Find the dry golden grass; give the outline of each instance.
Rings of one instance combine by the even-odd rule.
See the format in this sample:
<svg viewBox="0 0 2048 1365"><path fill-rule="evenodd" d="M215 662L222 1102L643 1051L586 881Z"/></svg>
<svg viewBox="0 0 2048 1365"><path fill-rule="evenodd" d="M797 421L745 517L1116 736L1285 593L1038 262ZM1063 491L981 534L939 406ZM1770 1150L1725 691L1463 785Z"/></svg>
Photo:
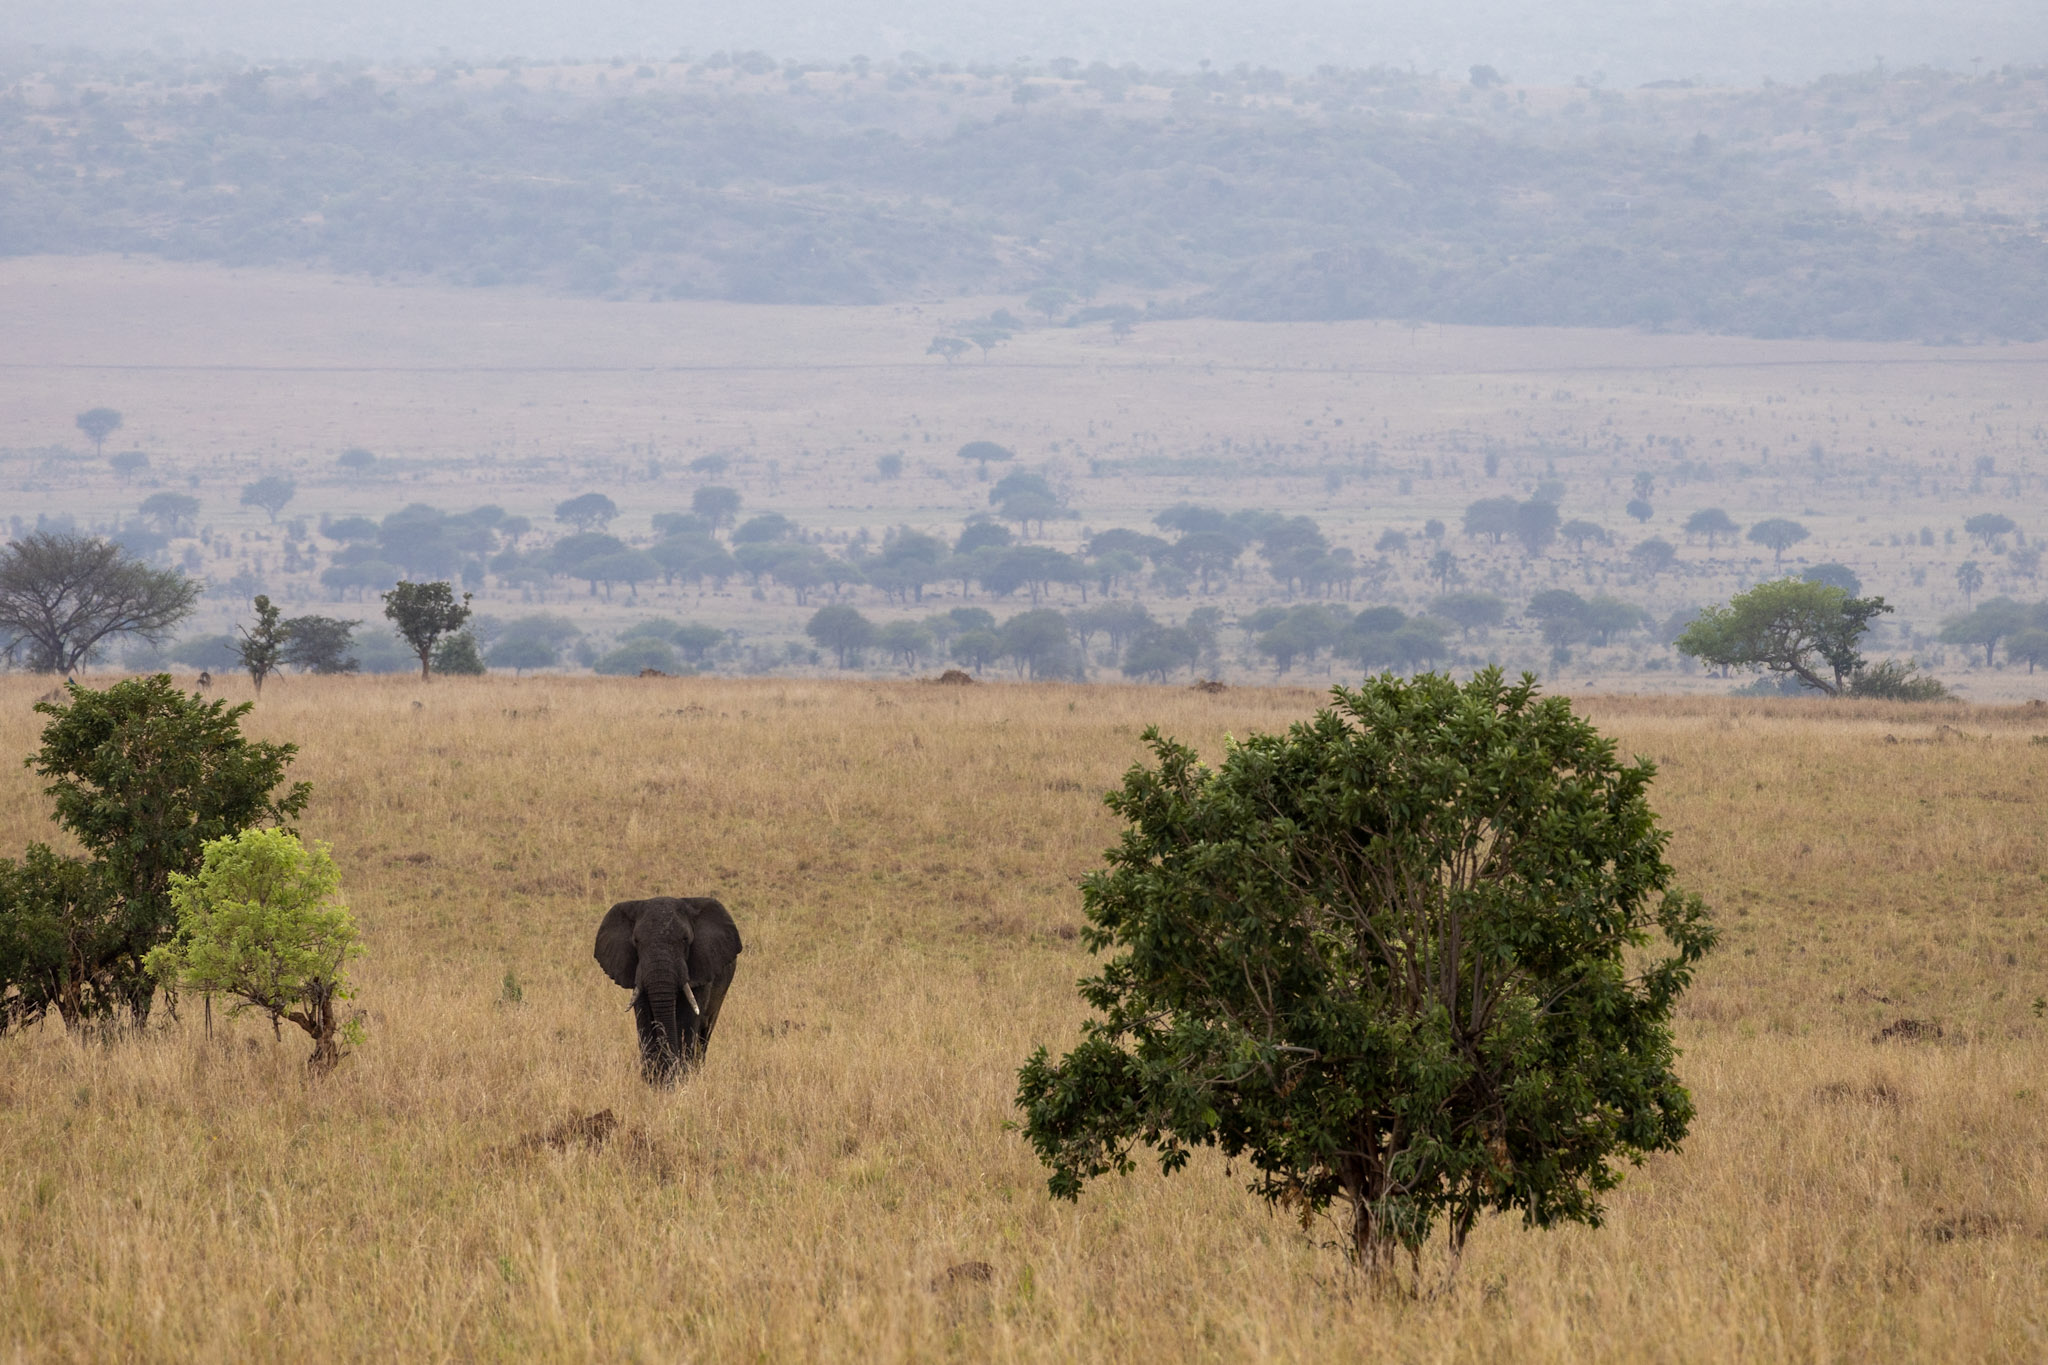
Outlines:
<svg viewBox="0 0 2048 1365"><path fill-rule="evenodd" d="M2042 709L1924 711L1815 704L1597 699L1588 708L1630 748L1664 761L1657 796L1683 876L1717 905L1726 939L1683 1008L1684 1067L1701 1112L1687 1149L1630 1174L1603 1229L1534 1234L1500 1221L1478 1231L1455 1291L1417 1302L1361 1291L1331 1253L1252 1202L1216 1162L1099 1185L1076 1207L1054 1205L1010 1120L1014 1069L1035 1043L1068 1044L1081 1016L1070 983L1086 968L1074 882L1114 834L1097 797L1140 752L1137 733L1152 721L1214 754L1225 732L1279 727L1314 706L1313 692L643 680L289 680L270 688L250 728L299 741L316 796L304 830L333 844L369 950L359 972L370 1039L325 1082L306 1076L304 1041L240 1020L207 1041L193 1019L115 1045L79 1044L51 1026L0 1045L0 1356L28 1359L315 1358L899 1359L2034 1360L2048 1353L2048 1161L2039 1137L2048 1072L2041 942L2048 842L2037 812L2048 755ZM595 922L609 900L659 892L717 893L733 907L749 945L705 1070L669 1092L639 1083L624 995L589 960ZM50 831L31 774L0 769L0 842L9 851ZM37 681L0 680L6 753L33 747ZM607 1145L524 1143L574 1116L610 1109L621 1125ZM1940 1041L1871 1041L1899 1017L1938 1023Z"/></svg>

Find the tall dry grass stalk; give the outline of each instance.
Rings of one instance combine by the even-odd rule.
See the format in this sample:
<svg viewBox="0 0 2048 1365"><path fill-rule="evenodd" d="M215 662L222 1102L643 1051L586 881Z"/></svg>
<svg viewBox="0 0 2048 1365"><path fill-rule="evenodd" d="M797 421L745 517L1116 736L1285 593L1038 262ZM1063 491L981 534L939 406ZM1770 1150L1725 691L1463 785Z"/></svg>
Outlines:
<svg viewBox="0 0 2048 1365"><path fill-rule="evenodd" d="M1783 703L1594 700L1595 719L1665 767L1655 790L1684 879L1717 906L1725 943L1683 1006L1684 1069L1701 1112L1687 1149L1629 1174L1603 1229L1536 1234L1498 1220L1476 1231L1454 1290L1415 1302L1367 1292L1293 1224L1265 1213L1218 1162L1100 1183L1077 1207L1054 1205L1010 1119L1015 1067L1038 1041L1067 1045L1080 1020L1077 880L1115 833L1098 797L1137 758L1147 722L1218 753L1224 732L1280 727L1317 703L1312 692L642 680L288 680L267 690L249 729L298 742L316 795L303 832L332 842L369 952L358 972L370 1038L326 1081L306 1075L304 1040L240 1020L205 1037L194 1017L121 1042L81 1044L52 1025L0 1044L0 1351L20 1359L303 1358L1605 1360L2039 1359L2048 1354L2048 1021L2039 1018L2048 841L2040 815L2048 714ZM707 1067L674 1091L640 1083L625 998L589 957L597 918L611 900L664 892L718 894L734 909L748 943ZM0 767L0 847L53 835L32 774ZM34 746L33 679L0 680L6 753ZM622 1124L605 1146L520 1141L602 1108ZM1871 1041L1902 1016L1939 1025L1939 1041Z"/></svg>

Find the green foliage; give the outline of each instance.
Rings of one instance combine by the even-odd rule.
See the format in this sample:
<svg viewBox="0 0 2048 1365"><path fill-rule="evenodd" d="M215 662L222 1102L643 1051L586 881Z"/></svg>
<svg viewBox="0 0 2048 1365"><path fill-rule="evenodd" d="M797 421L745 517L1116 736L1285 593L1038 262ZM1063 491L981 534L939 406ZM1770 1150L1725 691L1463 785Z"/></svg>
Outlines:
<svg viewBox="0 0 2048 1365"><path fill-rule="evenodd" d="M1863 664L1856 645L1875 617L1893 610L1881 597L1853 598L1837 586L1788 578L1766 582L1734 597L1726 607L1707 607L1673 641L1678 651L1719 667L1752 667L1796 678L1806 686L1836 696Z"/></svg>
<svg viewBox="0 0 2048 1365"><path fill-rule="evenodd" d="M319 616L304 616L286 620L281 625L285 636L281 658L285 664L319 675L353 674L359 669L359 661L351 655L353 631L362 622Z"/></svg>
<svg viewBox="0 0 2048 1365"><path fill-rule="evenodd" d="M0 858L0 1034L34 1024L54 1007L72 1031L106 1019L147 991L147 984L118 905L98 867L84 860L58 855L41 843L30 844L20 864Z"/></svg>
<svg viewBox="0 0 2048 1365"><path fill-rule="evenodd" d="M347 908L335 902L340 876L324 844L308 849L292 833L275 829L251 829L207 843L197 872L171 878L171 898L177 914L177 937L153 949L145 959L149 971L168 985L233 997L232 1013L257 1008L277 1026L285 1020L298 1025L316 1042L309 1066L324 1072L340 1059L343 1033L336 1006L351 995L344 975L347 962L361 954L356 928Z"/></svg>
<svg viewBox="0 0 2048 1365"><path fill-rule="evenodd" d="M482 676L488 671L474 634L466 629L440 639L433 651L432 664L434 672L454 676Z"/></svg>
<svg viewBox="0 0 2048 1365"><path fill-rule="evenodd" d="M252 604L257 616L256 628L237 627L242 637L234 646L239 665L249 673L259 695L267 677L281 665L290 634L289 629L281 620L281 612L265 594L254 596Z"/></svg>
<svg viewBox="0 0 2048 1365"><path fill-rule="evenodd" d="M278 791L297 747L243 738L238 725L252 704L233 706L180 692L164 674L94 690L71 685L67 703L40 702L35 710L49 716L38 752L26 763L51 782L44 789L55 805L53 817L84 847L104 901L67 891L70 918L99 927L72 940L70 981L88 984L108 1009L116 998L139 1024L148 1016L153 989L141 969L142 956L164 939L174 923L168 891L173 877L197 869L207 843L262 823L285 823L303 811L311 792L306 782Z"/></svg>
<svg viewBox="0 0 2048 1365"><path fill-rule="evenodd" d="M1203 1145L1250 1164L1252 1193L1307 1218L1336 1206L1354 1260L1384 1270L1401 1249L1416 1255L1443 1220L1455 1252L1481 1211L1519 1212L1528 1224L1597 1223L1621 1162L1678 1147L1694 1110L1675 1073L1670 1011L1715 936L1697 899L1677 891L1647 794L1654 766L1618 763L1614 747L1559 698L1539 699L1532 678L1510 687L1490 668L1462 686L1442 676L1372 679L1282 735L1253 735L1206 769L1192 750L1148 731L1157 766L1135 766L1107 802L1129 827L1082 887L1089 948L1114 955L1080 989L1095 1012L1078 1047L1055 1063L1042 1046L1021 1069L1018 1102L1055 1196L1075 1198L1090 1178L1134 1169L1133 1148L1149 1145L1170 1174Z"/></svg>
<svg viewBox="0 0 2048 1365"><path fill-rule="evenodd" d="M422 583L402 581L384 595L385 614L419 659L422 681L430 677L430 665L434 651L442 636L459 629L470 617L470 593L464 593L459 604L455 601L451 585L445 581Z"/></svg>
<svg viewBox="0 0 2048 1365"><path fill-rule="evenodd" d="M1887 659L1856 674L1846 689L1846 695L1859 698L1920 702L1942 700L1951 696L1950 689L1938 679L1918 673L1918 663Z"/></svg>

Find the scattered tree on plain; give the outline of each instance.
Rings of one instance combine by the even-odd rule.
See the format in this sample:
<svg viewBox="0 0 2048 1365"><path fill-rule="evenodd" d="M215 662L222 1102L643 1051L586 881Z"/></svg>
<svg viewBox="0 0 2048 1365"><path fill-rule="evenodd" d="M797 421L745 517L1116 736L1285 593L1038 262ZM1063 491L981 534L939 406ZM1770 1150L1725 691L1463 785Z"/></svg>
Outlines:
<svg viewBox="0 0 2048 1365"><path fill-rule="evenodd" d="M1698 510L1688 518L1683 527L1689 541L1692 536L1702 534L1706 536L1710 552L1715 546L1718 538L1731 538L1739 533L1740 528L1724 509L1716 507Z"/></svg>
<svg viewBox="0 0 2048 1365"><path fill-rule="evenodd" d="M1014 452L992 441L976 440L962 445L957 452L957 458L974 461L978 464L980 476L985 479L987 475L987 465L991 462L1006 462L1014 459Z"/></svg>
<svg viewBox="0 0 2048 1365"><path fill-rule="evenodd" d="M1600 1194L1619 1183L1618 1163L1679 1147L1695 1110L1675 1071L1672 1007L1716 937L1700 901L1677 890L1647 793L1654 765L1618 763L1613 745L1558 698L1538 699L1532 678L1510 687L1490 668L1462 687L1442 676L1373 679L1283 735L1256 735L1228 747L1220 767L1203 767L1192 750L1147 731L1157 766L1133 768L1109 803L1129 828L1082 887L1089 948L1118 954L1081 987L1094 1011L1080 1046L1055 1063L1042 1046L1020 1070L1018 1104L1055 1196L1075 1199L1090 1178L1134 1170L1133 1148L1147 1144L1170 1175L1203 1146L1250 1164L1252 1193L1306 1217L1335 1209L1353 1263L1384 1275L1404 1252L1414 1266L1441 1222L1455 1259L1481 1212L1518 1212L1534 1226L1601 1221Z"/></svg>
<svg viewBox="0 0 2048 1365"><path fill-rule="evenodd" d="M1772 518L1757 523L1750 528L1747 539L1770 549L1774 555L1774 565L1781 565L1783 553L1792 546L1808 538L1810 533L1802 524L1788 519Z"/></svg>
<svg viewBox="0 0 2048 1365"><path fill-rule="evenodd" d="M265 511L270 522L274 524L279 513L292 501L296 494L296 484L291 478L273 475L259 479L247 485L241 490L240 505L257 507Z"/></svg>
<svg viewBox="0 0 2048 1365"><path fill-rule="evenodd" d="M170 897L178 919L175 938L150 950L145 963L152 974L170 986L226 995L235 1001L230 1014L253 1008L268 1016L275 1030L284 1021L295 1023L315 1041L308 1066L317 1073L329 1071L342 1058L342 1041L355 1041L361 1030L343 1026L336 1007L352 995L345 978L346 964L361 953L356 927L346 907L335 901L340 876L325 845L306 848L293 834L279 829L250 829L206 843L197 872L171 876Z"/></svg>
<svg viewBox="0 0 2048 1365"><path fill-rule="evenodd" d="M1833 585L1786 579L1767 582L1734 597L1726 607L1707 607L1674 641L1678 651L1719 667L1753 667L1775 675L1795 677L1806 686L1830 696L1838 695L1863 665L1858 643L1876 617L1894 610L1881 597L1855 598Z"/></svg>
<svg viewBox="0 0 2048 1365"><path fill-rule="evenodd" d="M2005 536L2012 534L2017 528L2015 521L2008 516L1996 513L1985 513L1969 517L1964 524L1964 532L1988 548Z"/></svg>
<svg viewBox="0 0 2048 1365"><path fill-rule="evenodd" d="M160 645L193 610L201 591L199 585L175 570L157 570L126 556L117 544L94 537L36 531L10 544L0 557L0 655L38 672L74 672L104 643L128 634Z"/></svg>
<svg viewBox="0 0 2048 1365"><path fill-rule="evenodd" d="M188 534L201 508L197 498L190 495L171 492L158 492L144 499L137 511L141 517L156 524L166 535Z"/></svg>
<svg viewBox="0 0 2048 1365"><path fill-rule="evenodd" d="M234 646L240 665L248 672L259 696L266 678L284 662L285 649L290 639L290 629L281 620L281 612L266 595L259 594L251 602L258 618L254 631L245 626L237 626L241 638Z"/></svg>
<svg viewBox="0 0 2048 1365"><path fill-rule="evenodd" d="M76 427L94 442L96 456L102 454L105 439L123 426L123 415L116 410L106 407L96 407L78 414L75 420Z"/></svg>
<svg viewBox="0 0 2048 1365"><path fill-rule="evenodd" d="M1996 647L2001 640L2026 630L2035 624L2040 611L2005 597L1998 597L1978 605L1966 615L1950 619L1942 624L1938 637L1943 643L1983 647L1985 667L1994 666Z"/></svg>
<svg viewBox="0 0 2048 1365"><path fill-rule="evenodd" d="M353 631L362 622L312 615L287 619L282 623L284 640L281 658L283 663L306 672L323 675L353 674L359 670L359 661L352 655Z"/></svg>
<svg viewBox="0 0 2048 1365"><path fill-rule="evenodd" d="M1964 593L1967 605L1973 601L1974 593L1982 588L1985 580L1985 575L1980 565L1975 560L1968 560L1959 565L1955 573L1955 580L1960 590Z"/></svg>
<svg viewBox="0 0 2048 1365"><path fill-rule="evenodd" d="M390 591L383 594L384 613L419 658L422 681L430 678L430 665L435 648L442 637L461 628L469 618L471 594L464 593L459 604L455 601L451 585L444 581L421 583L401 581Z"/></svg>

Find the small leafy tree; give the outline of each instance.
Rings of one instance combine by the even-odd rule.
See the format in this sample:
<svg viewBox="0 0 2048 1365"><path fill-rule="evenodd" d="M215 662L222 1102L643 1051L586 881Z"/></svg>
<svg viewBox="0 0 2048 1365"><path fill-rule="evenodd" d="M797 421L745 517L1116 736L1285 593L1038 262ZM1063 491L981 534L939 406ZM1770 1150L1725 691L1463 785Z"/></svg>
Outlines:
<svg viewBox="0 0 2048 1365"><path fill-rule="evenodd" d="M359 660L352 655L353 631L361 622L311 615L288 619L282 625L285 635L281 662L308 672L325 675L350 674L359 671Z"/></svg>
<svg viewBox="0 0 2048 1365"><path fill-rule="evenodd" d="M269 1016L275 1031L285 1020L300 1026L315 1042L308 1065L316 1072L328 1071L342 1058L341 1042L359 1040L359 1027L342 1027L336 1006L351 995L344 974L347 962L360 955L356 927L347 909L334 901L340 877L324 844L308 849L294 835L278 829L252 829L207 843L198 872L172 877L171 898L177 914L177 937L148 953L147 968L167 985L223 994L236 999L231 1014L254 1008Z"/></svg>
<svg viewBox="0 0 2048 1365"><path fill-rule="evenodd" d="M284 662L285 649L290 637L290 630L281 620L281 612L265 594L254 596L252 605L257 615L257 623L254 632L244 626L237 626L242 639L234 646L241 665L249 673L256 690L260 695L265 679Z"/></svg>
<svg viewBox="0 0 2048 1365"><path fill-rule="evenodd" d="M1965 596L1967 605L1973 601L1974 593L1982 588L1986 577L1980 565L1973 559L1962 563L1955 572L1955 580Z"/></svg>
<svg viewBox="0 0 2048 1365"><path fill-rule="evenodd" d="M1189 749L1148 730L1157 765L1134 767L1107 803L1129 826L1082 888L1090 950L1118 953L1080 987L1095 1011L1079 1047L1055 1063L1041 1046L1019 1072L1024 1132L1048 1167L1053 1196L1074 1199L1089 1178L1134 1170L1133 1148L1150 1145L1169 1175L1206 1145L1251 1165L1251 1192L1308 1220L1335 1207L1353 1263L1385 1273L1405 1251L1413 1265L1441 1221L1455 1257L1480 1212L1517 1212L1532 1226L1601 1221L1600 1194L1619 1183L1618 1162L1678 1148L1694 1110L1676 1074L1670 1011L1715 936L1700 901L1677 890L1647 793L1654 765L1618 762L1614 744L1527 678L1512 686L1490 668L1462 686L1443 676L1372 679L1282 735L1252 735L1210 770Z"/></svg>
<svg viewBox="0 0 2048 1365"><path fill-rule="evenodd" d="M435 649L442 636L460 629L469 618L471 593L464 593L459 604L455 601L451 585L445 581L422 583L402 581L383 596L386 616L419 657L422 681L430 678L430 666Z"/></svg>
<svg viewBox="0 0 2048 1365"><path fill-rule="evenodd" d="M143 956L167 936L175 922L168 895L172 876L197 870L206 842L264 823L284 824L302 812L311 794L307 783L282 784L297 746L246 739L238 726L253 704L234 706L181 692L168 675L154 675L98 691L70 685L68 701L39 703L35 709L49 717L39 750L25 763L50 781L43 791L55 802L53 817L85 848L105 898L105 917L84 895L70 896L67 923L99 925L73 937L71 982L89 983L108 1009L118 999L136 1023L146 1022L155 988L142 967Z"/></svg>

